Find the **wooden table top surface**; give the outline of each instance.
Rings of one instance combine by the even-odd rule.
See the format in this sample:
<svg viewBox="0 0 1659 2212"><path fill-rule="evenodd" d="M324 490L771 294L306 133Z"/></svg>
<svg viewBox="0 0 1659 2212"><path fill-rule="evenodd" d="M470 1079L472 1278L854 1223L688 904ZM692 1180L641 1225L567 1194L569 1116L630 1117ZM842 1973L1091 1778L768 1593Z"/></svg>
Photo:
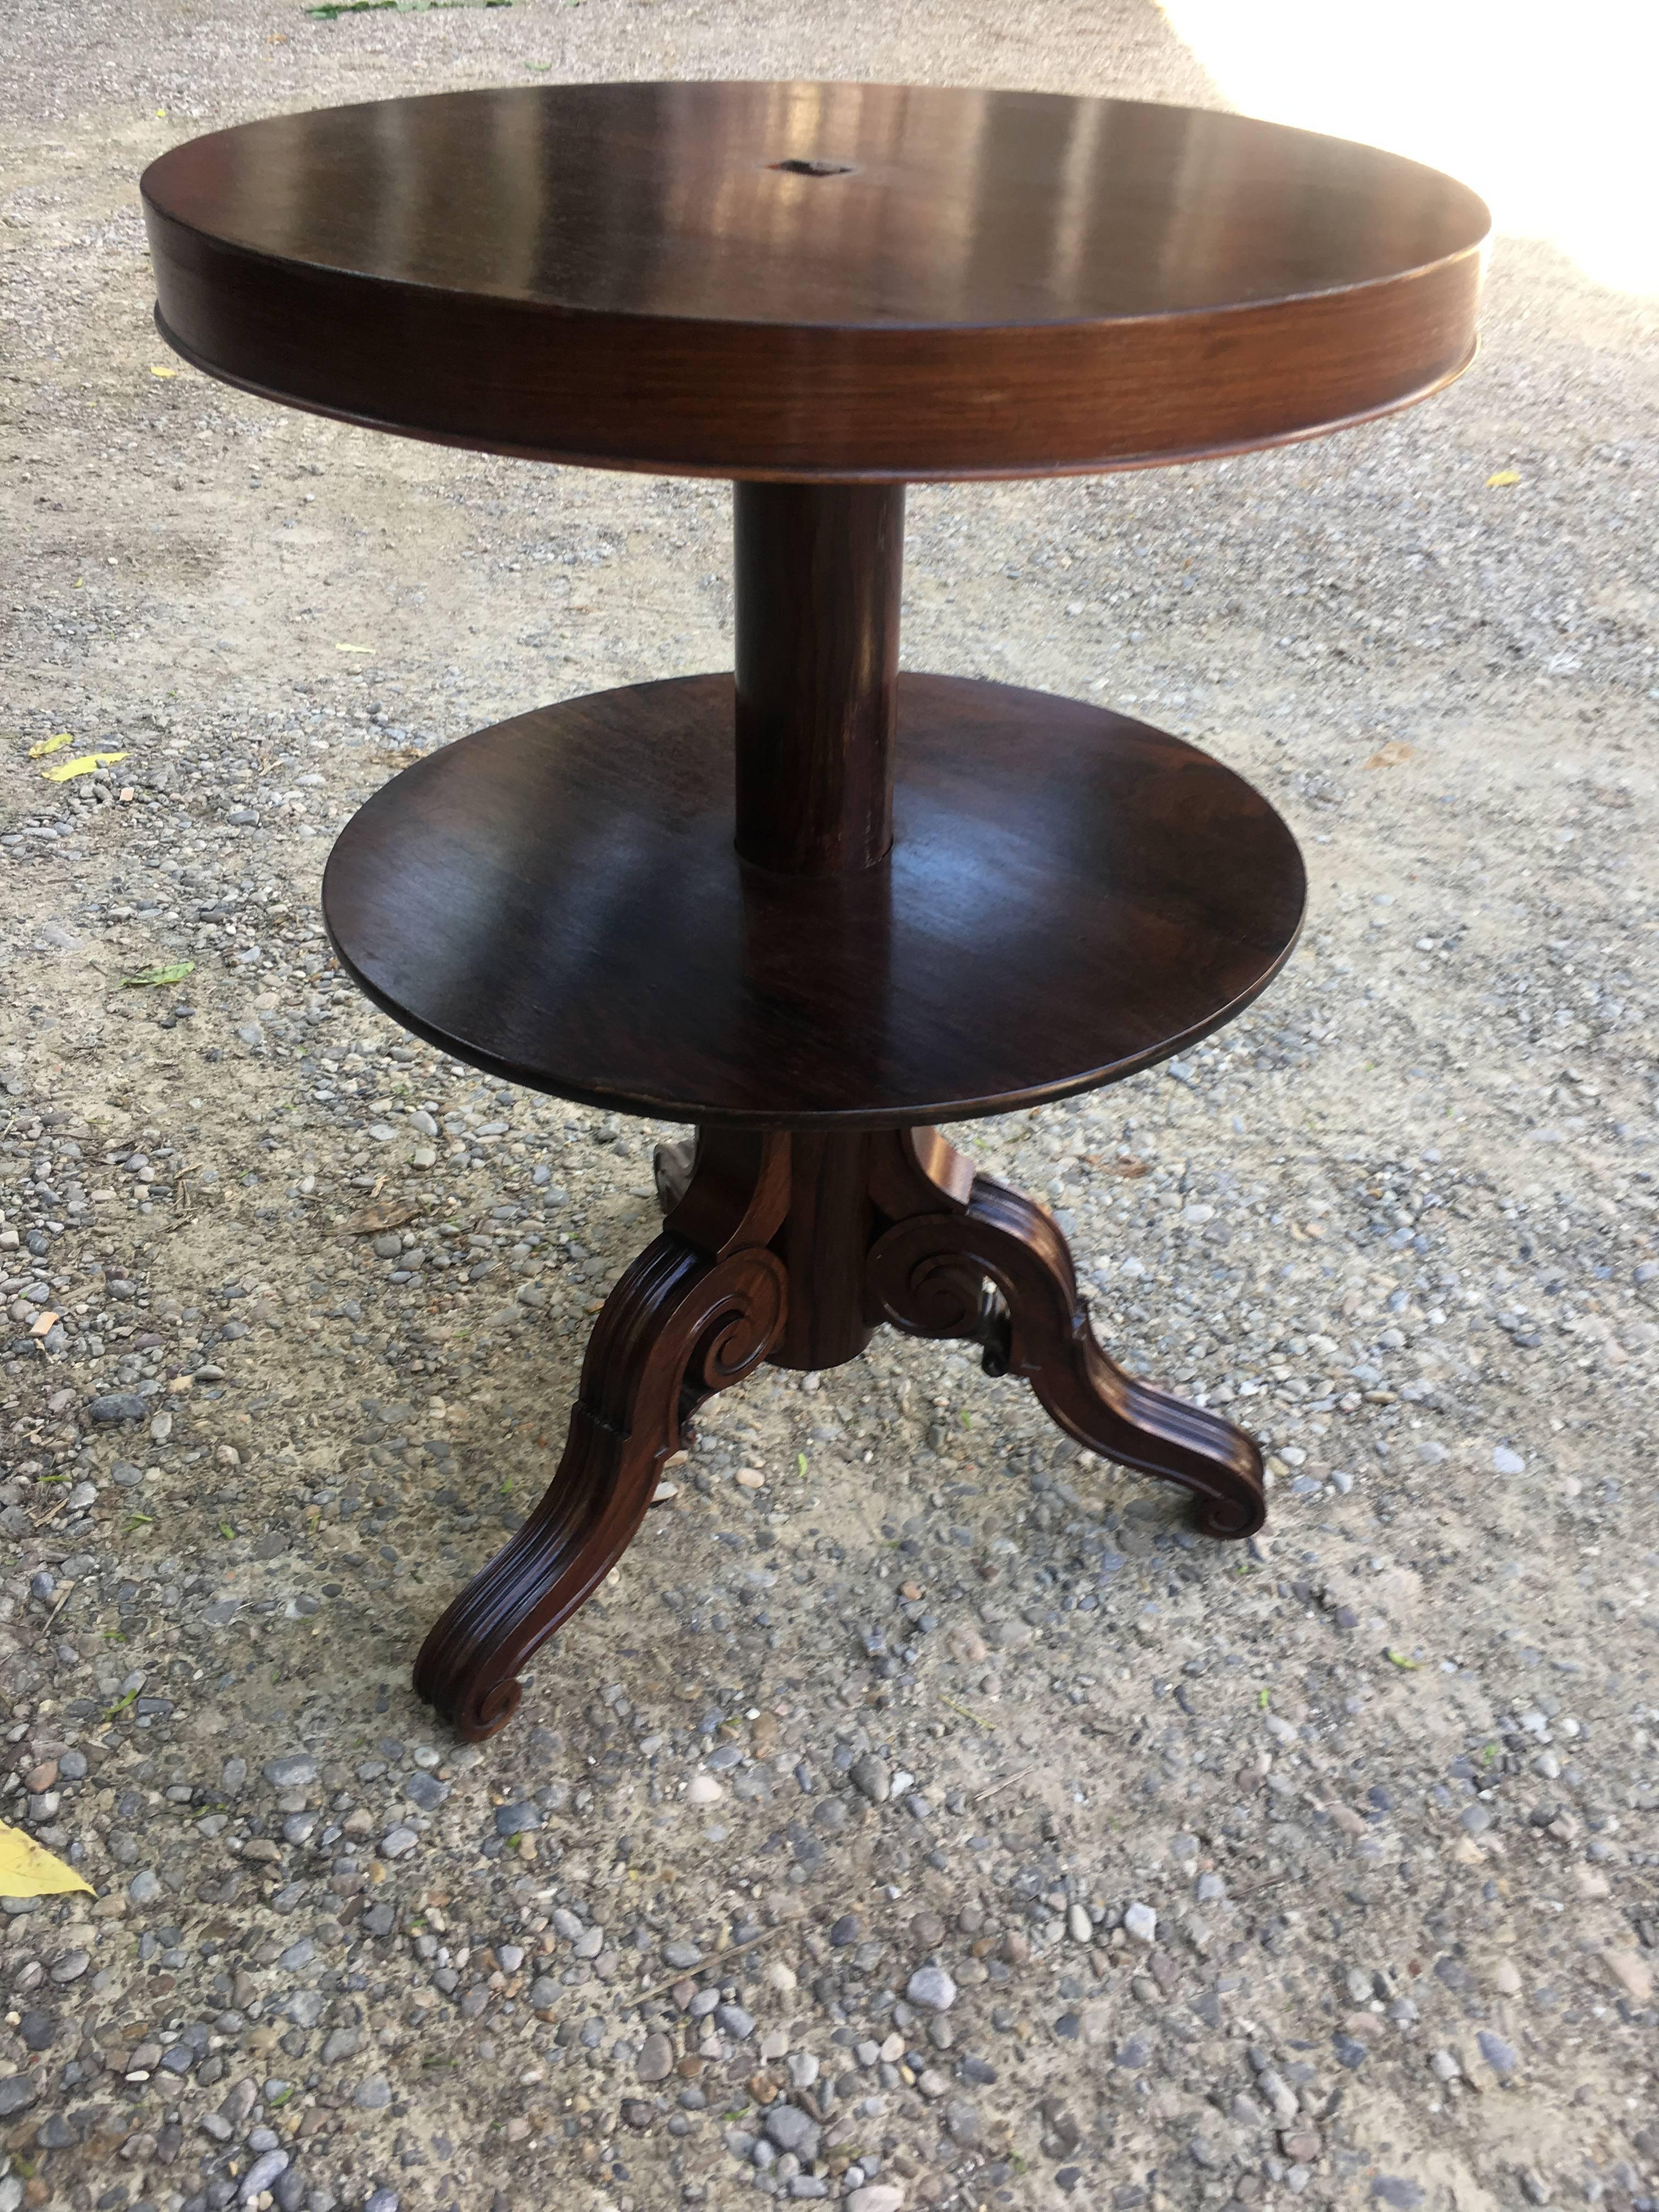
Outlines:
<svg viewBox="0 0 1659 2212"><path fill-rule="evenodd" d="M164 332L204 369L295 404L454 442L584 461L735 475L881 477L1024 474L1126 465L1276 441L1399 405L1454 376L1469 358L1486 210L1466 186L1401 156L1228 113L1048 94L836 83L686 82L556 86L456 92L271 118L206 136L162 155L143 179Z"/></svg>

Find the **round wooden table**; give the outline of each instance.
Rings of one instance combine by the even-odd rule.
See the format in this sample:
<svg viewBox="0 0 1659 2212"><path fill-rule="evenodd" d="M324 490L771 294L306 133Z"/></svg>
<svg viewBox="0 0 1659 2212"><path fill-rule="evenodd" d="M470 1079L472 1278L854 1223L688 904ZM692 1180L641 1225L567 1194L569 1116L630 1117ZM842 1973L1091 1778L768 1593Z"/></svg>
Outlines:
<svg viewBox="0 0 1659 2212"><path fill-rule="evenodd" d="M1397 156L1224 113L1048 94L849 84L684 82L459 92L271 118L198 139L161 157L143 180L163 337L203 371L268 398L400 434L534 459L735 479L736 675L691 675L559 703L465 738L404 771L360 810L329 859L324 911L341 960L377 1005L447 1052L525 1085L602 1107L696 1123L695 1154L665 1164L665 1229L620 1279L594 1325L562 1464L538 1509L431 1630L416 1683L467 1737L493 1733L518 1705L518 1671L617 1562L696 1403L768 1361L816 1370L857 1357L877 1324L980 1343L988 1370L1023 1375L1060 1425L1099 1454L1187 1487L1208 1534L1242 1537L1263 1520L1261 1454L1240 1430L1125 1375L1095 1341L1063 1238L1042 1207L973 1171L932 1125L1065 1097L1149 1066L1225 1023L1266 987L1295 944L1306 887L1296 842L1263 798L1194 746L1109 711L1002 684L897 672L905 482L1104 471L1218 454L1305 437L1407 404L1444 386L1470 362L1487 211L1462 185Z"/></svg>

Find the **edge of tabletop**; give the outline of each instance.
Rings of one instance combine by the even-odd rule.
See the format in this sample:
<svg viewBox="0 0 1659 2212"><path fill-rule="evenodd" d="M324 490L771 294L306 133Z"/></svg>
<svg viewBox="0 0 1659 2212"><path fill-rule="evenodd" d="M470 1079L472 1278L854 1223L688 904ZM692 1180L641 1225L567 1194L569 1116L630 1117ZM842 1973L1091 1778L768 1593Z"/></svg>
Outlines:
<svg viewBox="0 0 1659 2212"><path fill-rule="evenodd" d="M1024 481L1064 476L1103 475L1231 458L1307 442L1385 419L1443 391L1466 374L1481 350L1478 331L1457 361L1425 380L1365 409L1256 437L1182 447L1163 447L1134 454L1028 460L1006 465L871 466L747 464L738 460L704 463L475 436L329 404L227 370L198 353L169 328L158 302L152 313L156 331L168 349L198 374L269 403L377 432L455 449L568 467L717 481L872 483Z"/></svg>

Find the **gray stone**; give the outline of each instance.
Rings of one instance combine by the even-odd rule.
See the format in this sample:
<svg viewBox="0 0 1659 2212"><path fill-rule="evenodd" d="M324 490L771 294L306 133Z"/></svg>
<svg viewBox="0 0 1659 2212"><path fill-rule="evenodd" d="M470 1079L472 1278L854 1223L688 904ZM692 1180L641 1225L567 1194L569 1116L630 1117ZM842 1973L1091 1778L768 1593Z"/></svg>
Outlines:
<svg viewBox="0 0 1659 2212"><path fill-rule="evenodd" d="M504 1838L539 1830L543 1824L539 1811L532 1802L526 1801L497 1808L494 1817L496 1833Z"/></svg>
<svg viewBox="0 0 1659 2212"><path fill-rule="evenodd" d="M1129 1905L1123 1916L1123 1925L1127 1933L1137 1942L1149 1946L1155 1942L1158 1929L1158 1917L1156 1911L1144 1904L1136 1902Z"/></svg>
<svg viewBox="0 0 1659 2212"><path fill-rule="evenodd" d="M262 1771L265 1780L274 1787L280 1789L305 1788L314 1783L317 1778L316 1760L307 1754L295 1754L278 1758L266 1763Z"/></svg>
<svg viewBox="0 0 1659 2212"><path fill-rule="evenodd" d="M765 2137L776 2149L794 2154L804 2163L809 2163L817 2156L819 2136L819 2128L802 2109L787 2103L775 2103L767 2112L763 2124Z"/></svg>
<svg viewBox="0 0 1659 2212"><path fill-rule="evenodd" d="M1506 2040L1493 2032L1483 2029L1478 2032L1477 2040L1481 2054L1489 2067L1501 2077L1508 2077L1516 2070L1519 2063L1517 2052Z"/></svg>
<svg viewBox="0 0 1659 2212"><path fill-rule="evenodd" d="M92 1419L97 1423L110 1424L143 1419L147 1410L144 1398L137 1393L118 1392L97 1395L91 1401L88 1409Z"/></svg>
<svg viewBox="0 0 1659 2212"><path fill-rule="evenodd" d="M666 2079L674 2069L674 2051L665 2033L656 2032L647 2036L635 2061L635 2073L642 2082L654 2083Z"/></svg>
<svg viewBox="0 0 1659 2212"><path fill-rule="evenodd" d="M938 2014L945 2013L955 2003L958 1988L951 1975L944 1967L935 1965L927 1965L916 1969L906 1984L905 1996L912 2005Z"/></svg>
<svg viewBox="0 0 1659 2212"><path fill-rule="evenodd" d="M241 2179L238 2191L239 2203L246 2204L271 2186L277 2176L284 2171L289 2163L289 2153L279 2148L267 2149L254 2160Z"/></svg>
<svg viewBox="0 0 1659 2212"><path fill-rule="evenodd" d="M384 2075L372 2075L360 2084L355 2094L354 2102L358 2108L365 2110L381 2110L391 2103L392 2093L389 2082Z"/></svg>
<svg viewBox="0 0 1659 2212"><path fill-rule="evenodd" d="M856 1789L872 1803L881 1804L887 1801L890 1793L891 1774L887 1764L872 1753L866 1753L854 1760L849 1771L849 1778Z"/></svg>

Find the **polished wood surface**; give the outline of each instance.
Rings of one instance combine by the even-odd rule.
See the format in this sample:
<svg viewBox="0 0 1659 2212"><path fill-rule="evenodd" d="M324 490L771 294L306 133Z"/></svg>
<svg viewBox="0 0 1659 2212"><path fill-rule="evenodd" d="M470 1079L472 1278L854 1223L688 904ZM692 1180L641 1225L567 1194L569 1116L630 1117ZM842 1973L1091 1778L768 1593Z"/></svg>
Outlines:
<svg viewBox="0 0 1659 2212"><path fill-rule="evenodd" d="M745 482L734 490L736 849L749 863L790 874L832 874L862 869L881 860L890 848L905 493L902 485L812 485Z"/></svg>
<svg viewBox="0 0 1659 2212"><path fill-rule="evenodd" d="M1002 684L908 673L899 677L896 839L886 861L852 875L795 878L742 864L733 851L732 679L714 675L659 682L572 700L470 736L408 768L364 805L337 842L324 877L324 915L343 962L386 1012L447 1050L515 1081L597 1105L674 1120L830 1128L962 1118L1006 1110L1113 1080L1182 1048L1240 1012L1288 957L1301 921L1306 879L1294 838L1264 798L1196 747L1103 709Z"/></svg>
<svg viewBox="0 0 1659 2212"><path fill-rule="evenodd" d="M421 436L547 458L739 477L908 478L1104 469L1272 443L1401 405L1454 377L1470 359L1486 210L1462 185L1394 155L1226 113L1048 94L858 84L688 82L468 90L266 118L179 145L149 167L143 185L164 337L206 372L288 403Z"/></svg>
<svg viewBox="0 0 1659 2212"><path fill-rule="evenodd" d="M453 1601L428 1636L416 1665L416 1688L468 1740L495 1734L520 1704L519 1675L536 1650L603 1580L639 1527L660 1473L697 1404L769 1358L780 1365L821 1367L856 1357L874 1325L980 1343L988 1371L1024 1378L1056 1422L1085 1447L1187 1490L1203 1534L1238 1539L1261 1528L1266 1507L1261 1454L1253 1442L1218 1415L1184 1404L1118 1369L1095 1340L1064 1240L1041 1207L982 1176L932 1129L820 1137L733 1130L702 1132L690 1181L653 1242L611 1290L590 1340L563 1455L547 1492L524 1526Z"/></svg>

